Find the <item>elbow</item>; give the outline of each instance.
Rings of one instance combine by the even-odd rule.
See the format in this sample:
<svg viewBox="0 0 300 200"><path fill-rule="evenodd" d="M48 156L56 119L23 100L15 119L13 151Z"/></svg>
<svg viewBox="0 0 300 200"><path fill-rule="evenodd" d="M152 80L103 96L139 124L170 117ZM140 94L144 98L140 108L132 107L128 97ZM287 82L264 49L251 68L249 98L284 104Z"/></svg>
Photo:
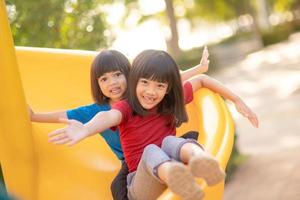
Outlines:
<svg viewBox="0 0 300 200"><path fill-rule="evenodd" d="M198 82L200 86L201 87L206 87L206 83L208 79L208 76L203 74L201 74L201 76L200 74L198 78Z"/></svg>

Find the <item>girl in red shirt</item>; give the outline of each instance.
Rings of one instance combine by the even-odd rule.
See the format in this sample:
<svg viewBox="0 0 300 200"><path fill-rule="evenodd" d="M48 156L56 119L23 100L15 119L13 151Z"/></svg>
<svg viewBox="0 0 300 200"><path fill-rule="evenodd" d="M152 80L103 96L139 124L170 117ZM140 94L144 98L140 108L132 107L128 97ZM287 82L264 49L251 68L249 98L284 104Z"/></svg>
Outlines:
<svg viewBox="0 0 300 200"><path fill-rule="evenodd" d="M55 144L61 144L72 145L87 137L110 127L114 128L118 125L120 132L121 143L124 152L125 160L129 168L130 173L127 177L129 199L156 199L163 191L167 186L175 193L185 199L202 199L204 195L200 186L195 182L194 177L199 177L204 179L209 186L214 185L223 180L225 175L215 158L208 153L194 140L179 138L175 137L175 128L188 120L188 118L185 108L185 104L190 102L193 97L193 92L202 87L206 87L211 90L234 102L236 107L239 112L249 119L252 124L256 127L258 126L258 121L256 116L246 104L236 95L217 81L204 75L197 76L191 79L182 86L178 67L169 54L163 51L153 50L146 50L141 53L135 58L130 71L128 82L127 99L119 102L113 105L111 110L98 113L89 123L83 124L75 120L70 120L62 119L61 122L68 123L67 127L55 131L49 134L49 141Z"/></svg>

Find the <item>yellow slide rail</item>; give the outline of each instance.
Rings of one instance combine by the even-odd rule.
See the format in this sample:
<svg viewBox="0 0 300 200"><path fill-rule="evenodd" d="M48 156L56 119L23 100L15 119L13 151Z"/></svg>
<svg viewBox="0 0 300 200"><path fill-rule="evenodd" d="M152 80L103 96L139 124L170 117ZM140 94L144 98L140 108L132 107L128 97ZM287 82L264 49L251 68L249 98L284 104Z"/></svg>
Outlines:
<svg viewBox="0 0 300 200"><path fill-rule="evenodd" d="M29 119L26 101L37 111L47 111L72 108L86 104L91 103L89 72L91 63L97 52L39 48L19 47L15 50L12 39L6 13L4 1L0 0L0 74L1 88L0 111L0 160L8 192L23 200L76 200L111 199L110 184L120 167L120 163L100 136L96 135L81 142L73 147L56 146L48 142L47 134L52 130L62 125L52 124L31 123ZM217 158L224 169L226 166L232 150L234 130L231 116L223 100L217 95L206 89L203 89L196 93L193 102L187 106L190 120L178 130L179 134L191 130L198 131L200 135L199 140ZM199 179L199 183L205 188L205 200L212 200L223 199L224 182L212 187L207 187ZM177 199L170 191L166 190L159 199Z"/></svg>

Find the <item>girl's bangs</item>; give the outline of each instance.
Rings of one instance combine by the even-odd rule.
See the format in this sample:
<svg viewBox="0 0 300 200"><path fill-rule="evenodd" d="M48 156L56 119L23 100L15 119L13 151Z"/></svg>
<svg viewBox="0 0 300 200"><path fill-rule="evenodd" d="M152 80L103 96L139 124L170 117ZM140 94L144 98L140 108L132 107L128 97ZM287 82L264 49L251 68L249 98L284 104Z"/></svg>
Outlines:
<svg viewBox="0 0 300 200"><path fill-rule="evenodd" d="M153 60L149 60L147 64L146 63L147 67L143 67L145 68L141 71L141 77L155 81L165 83L170 83L170 71L169 73L170 68L168 64L168 63L163 60L157 59L158 60L154 59Z"/></svg>
<svg viewBox="0 0 300 200"><path fill-rule="evenodd" d="M114 59L106 59L108 60L104 60L100 65L102 67L97 67L96 69L96 73L97 77L101 77L103 74L116 71L122 71L120 72L125 73L126 65L125 67L123 63L123 65L116 60Z"/></svg>

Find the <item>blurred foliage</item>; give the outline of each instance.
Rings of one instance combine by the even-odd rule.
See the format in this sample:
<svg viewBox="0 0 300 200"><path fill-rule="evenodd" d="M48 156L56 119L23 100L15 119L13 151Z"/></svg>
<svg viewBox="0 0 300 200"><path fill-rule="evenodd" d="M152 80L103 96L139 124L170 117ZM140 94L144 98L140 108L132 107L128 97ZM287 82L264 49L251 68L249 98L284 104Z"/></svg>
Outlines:
<svg viewBox="0 0 300 200"><path fill-rule="evenodd" d="M281 12L293 10L298 9L300 8L300 1L298 0L269 0L269 2L272 7L274 11Z"/></svg>
<svg viewBox="0 0 300 200"><path fill-rule="evenodd" d="M237 17L243 14L248 13L250 4L248 0L215 0L211 1L203 0L194 0L194 4L188 5L186 7L186 17L192 20L195 19L199 19L199 18L208 20L213 21L226 21Z"/></svg>
<svg viewBox="0 0 300 200"><path fill-rule="evenodd" d="M7 0L6 4L8 7L13 37L16 45L25 46L50 47L57 48L87 49L94 50L100 47L107 47L112 39L107 37L109 31L101 5L113 2L113 0L37 0Z"/></svg>
<svg viewBox="0 0 300 200"><path fill-rule="evenodd" d="M182 52L178 58L176 58L176 62L180 68L181 70L185 70L197 65L198 64L199 64L202 54L203 48L205 47L198 47L187 51L182 51ZM209 61L210 59L209 69L207 73L205 74L210 74L214 72L216 70L216 66L215 61L213 56L210 56ZM210 47L209 45L208 48L211 55Z"/></svg>
<svg viewBox="0 0 300 200"><path fill-rule="evenodd" d="M225 44L233 43L234 42L243 40L247 40L253 38L253 34L250 32L249 31L247 32L238 31L237 33L229 37L225 38L218 43L218 45Z"/></svg>
<svg viewBox="0 0 300 200"><path fill-rule="evenodd" d="M291 34L295 32L300 31L300 21L294 21L290 22L287 22L282 24L276 25L278 26L273 26L271 30L267 32L263 32L262 34L262 38L264 46L266 46L287 40Z"/></svg>

